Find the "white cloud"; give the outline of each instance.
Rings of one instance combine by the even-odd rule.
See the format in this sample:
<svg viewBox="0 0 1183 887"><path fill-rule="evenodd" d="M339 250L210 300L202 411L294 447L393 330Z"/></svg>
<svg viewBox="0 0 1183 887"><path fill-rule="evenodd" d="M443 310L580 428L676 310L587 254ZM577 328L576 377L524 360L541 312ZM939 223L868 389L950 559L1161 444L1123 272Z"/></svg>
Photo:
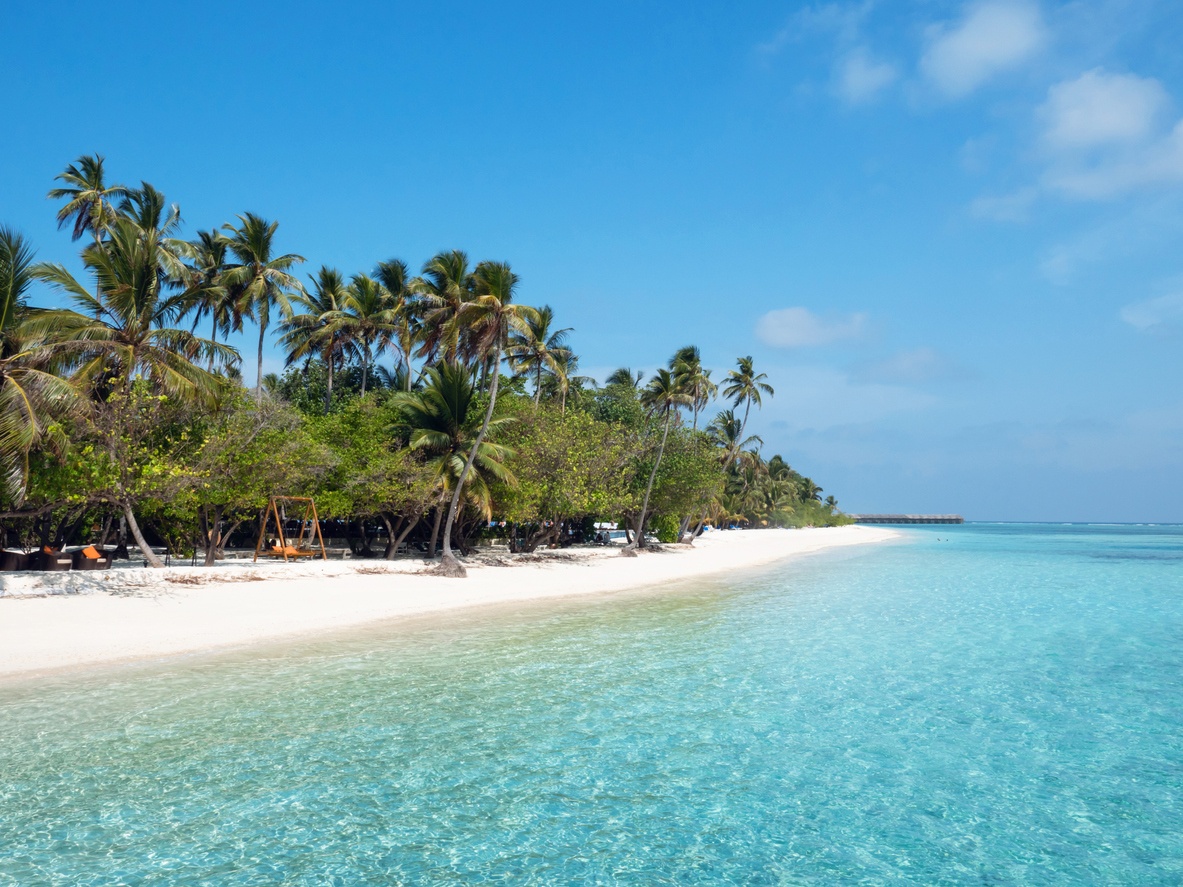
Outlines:
<svg viewBox="0 0 1183 887"><path fill-rule="evenodd" d="M889 63L875 61L864 49L858 49L845 57L836 67L834 88L839 97L851 104L863 103L873 99L884 89L889 86L897 79L898 73L895 67Z"/></svg>
<svg viewBox="0 0 1183 887"><path fill-rule="evenodd" d="M822 318L802 306L769 311L757 321L756 335L764 343L775 347L794 348L825 345L839 341L857 338L863 335L867 326L868 316L862 312L835 318Z"/></svg>
<svg viewBox="0 0 1183 887"><path fill-rule="evenodd" d="M1180 292L1146 300L1124 306L1118 314L1122 320L1142 332L1161 332L1176 326L1183 326L1183 292Z"/></svg>
<svg viewBox="0 0 1183 887"><path fill-rule="evenodd" d="M920 61L920 69L940 93L950 98L959 98L969 94L998 74L1017 68L1041 50L1046 42L1046 33L1038 7L1031 3L1002 0L1002 2L980 2L971 6L962 20L954 26L937 26L930 31L929 44Z"/></svg>
<svg viewBox="0 0 1183 887"><path fill-rule="evenodd" d="M1040 125L1038 141L1043 168L1037 185L1003 197L981 196L970 205L971 215L1003 221L1021 221L1040 194L1054 194L1071 199L1097 201L1114 199L1139 190L1183 184L1183 120L1168 127L1171 99L1159 80L1095 69L1053 85L1035 115ZM1053 257L1045 263L1044 272L1054 280L1064 277L1065 259Z"/></svg>
<svg viewBox="0 0 1183 887"><path fill-rule="evenodd" d="M972 216L1000 221L1019 222L1027 220L1030 209L1038 195L1037 189L1029 186L1008 195L996 196L983 196L976 199L969 205Z"/></svg>
<svg viewBox="0 0 1183 887"><path fill-rule="evenodd" d="M1159 81L1130 74L1110 74L1101 69L1094 69L1072 80L1062 82L1050 87L1047 100L1038 111L1044 122L1043 142L1053 150L1071 150L1116 144L1142 142L1153 133L1159 120L1170 104L1169 97Z"/></svg>
<svg viewBox="0 0 1183 887"><path fill-rule="evenodd" d="M1046 172L1043 179L1045 186L1066 196L1086 200L1101 200L1119 197L1129 192L1156 186L1183 184L1183 121L1179 121L1167 136L1092 160L1063 157L1057 159Z"/></svg>

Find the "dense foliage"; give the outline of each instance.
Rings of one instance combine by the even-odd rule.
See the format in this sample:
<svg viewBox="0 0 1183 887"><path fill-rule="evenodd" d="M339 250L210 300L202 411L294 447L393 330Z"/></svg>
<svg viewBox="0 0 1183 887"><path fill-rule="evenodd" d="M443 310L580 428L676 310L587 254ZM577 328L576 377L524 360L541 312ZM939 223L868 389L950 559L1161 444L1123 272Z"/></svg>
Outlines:
<svg viewBox="0 0 1183 887"><path fill-rule="evenodd" d="M693 346L682 348L650 379L621 368L600 385L578 374L578 359L549 305L535 308L516 302L517 277L505 262L471 263L461 250L436 254L415 278L398 258L350 276L323 266L304 285L295 274L302 257L277 251L278 225L251 213L187 240L180 236L181 211L147 182L137 188L107 184L102 157L83 157L59 176L60 222L81 242L81 278L60 264L34 264L31 247L18 233L0 228L0 525L6 545L127 544L128 533L154 565L152 546L214 562L226 545L252 545L270 496L315 496L325 532L363 555L394 557L401 550L417 550L463 572L451 555L492 536L518 552L594 539L596 522L619 522L629 529L628 553L654 536L664 542L690 540L702 526L802 526L843 522L834 500L778 457L762 458L759 438L745 435L749 415L774 389L744 356L718 385ZM241 355L225 339L251 321L260 329L254 369L260 374L268 332L276 336L289 364L282 376L263 376L252 391L242 386ZM31 307L26 298L38 281L68 299L71 309ZM719 397L729 405L708 422L704 414Z"/></svg>

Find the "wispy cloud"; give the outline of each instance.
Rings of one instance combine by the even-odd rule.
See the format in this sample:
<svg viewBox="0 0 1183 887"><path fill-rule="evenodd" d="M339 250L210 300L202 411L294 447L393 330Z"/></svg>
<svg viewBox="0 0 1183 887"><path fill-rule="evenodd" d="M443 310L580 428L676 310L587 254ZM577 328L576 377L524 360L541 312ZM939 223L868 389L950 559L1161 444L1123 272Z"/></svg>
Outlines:
<svg viewBox="0 0 1183 887"><path fill-rule="evenodd" d="M875 0L865 0L861 3L826 3L809 5L795 12L788 20L785 25L767 40L756 46L756 54L765 57L776 56L789 44L809 34L832 34L840 43L849 44L857 40L860 27L875 5Z"/></svg>
<svg viewBox="0 0 1183 887"><path fill-rule="evenodd" d="M1044 124L1042 140L1051 151L1077 151L1118 144L1140 143L1150 137L1170 103L1168 93L1157 80L1129 74L1113 74L1095 68L1075 78L1055 84L1049 89L1047 99L1037 112Z"/></svg>
<svg viewBox="0 0 1183 887"><path fill-rule="evenodd" d="M1183 185L1183 121L1170 120L1171 97L1159 80L1126 73L1113 73L1097 68L1051 85L1044 100L1034 111L1036 134L1032 152L1041 168L1034 183L1008 195L979 197L969 207L973 216L1001 221L1023 221L1038 198L1048 196L1089 201L1105 201L1157 187ZM1061 276L1055 267L1064 263L1053 258L1045 267L1051 277Z"/></svg>
<svg viewBox="0 0 1183 887"><path fill-rule="evenodd" d="M803 307L792 307L771 311L762 316L757 324L756 335L763 343L780 348L796 348L818 346L859 338L866 332L869 317L863 312L835 317L822 317Z"/></svg>
<svg viewBox="0 0 1183 887"><path fill-rule="evenodd" d="M895 354L883 360L870 362L858 366L852 376L856 381L896 384L917 384L964 376L964 370L948 357L931 347L920 347Z"/></svg>
<svg viewBox="0 0 1183 887"><path fill-rule="evenodd" d="M1165 332L1178 328L1183 328L1183 291L1126 305L1120 310L1119 315L1122 320L1141 332Z"/></svg>
<svg viewBox="0 0 1183 887"><path fill-rule="evenodd" d="M972 216L1000 221L1015 222L1025 221L1028 217L1031 209L1038 196L1038 190L1033 187L1024 187L1010 194L997 196L982 196L974 200L969 207Z"/></svg>
<svg viewBox="0 0 1183 887"><path fill-rule="evenodd" d="M791 379L792 385L778 385L776 397L768 401L757 423L770 427L785 427L795 432L802 429L822 429L882 420L888 417L930 409L940 402L934 395L902 385L882 382L862 382L846 373L830 367L805 365L769 369L774 378ZM781 446L776 439L781 436L775 433L767 435L764 441L771 447ZM780 420L785 426L773 425Z"/></svg>
<svg viewBox="0 0 1183 887"><path fill-rule="evenodd" d="M858 48L839 61L835 69L834 88L837 95L849 104L862 104L873 99L898 79L898 71L892 64L873 59L865 48Z"/></svg>
<svg viewBox="0 0 1183 887"><path fill-rule="evenodd" d="M947 98L961 98L973 92L998 75L1016 69L1039 53L1047 43L1047 33L1037 5L1015 0L996 0L972 4L957 24L936 25L929 31L927 47L920 60L920 70L936 90Z"/></svg>

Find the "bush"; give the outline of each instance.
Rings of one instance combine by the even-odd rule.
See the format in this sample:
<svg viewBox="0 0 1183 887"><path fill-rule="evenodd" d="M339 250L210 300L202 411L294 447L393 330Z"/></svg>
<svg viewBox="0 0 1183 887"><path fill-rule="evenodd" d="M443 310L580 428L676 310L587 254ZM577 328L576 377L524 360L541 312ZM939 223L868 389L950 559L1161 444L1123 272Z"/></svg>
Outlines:
<svg viewBox="0 0 1183 887"><path fill-rule="evenodd" d="M673 543L678 541L678 535L680 527L680 519L674 515L656 515L649 523L649 532L653 533L661 543Z"/></svg>

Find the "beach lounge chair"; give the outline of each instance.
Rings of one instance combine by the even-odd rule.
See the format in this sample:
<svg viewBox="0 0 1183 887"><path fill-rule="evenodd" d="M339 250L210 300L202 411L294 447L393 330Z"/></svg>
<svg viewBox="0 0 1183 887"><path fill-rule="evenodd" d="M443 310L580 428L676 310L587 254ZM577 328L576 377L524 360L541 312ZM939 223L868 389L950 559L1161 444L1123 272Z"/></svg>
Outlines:
<svg viewBox="0 0 1183 887"><path fill-rule="evenodd" d="M36 569L43 571L68 571L72 569L73 561L72 556L46 546L36 555Z"/></svg>
<svg viewBox="0 0 1183 887"><path fill-rule="evenodd" d="M72 553L73 570L90 570L109 569L111 565L111 558L93 546L88 546Z"/></svg>
<svg viewBox="0 0 1183 887"><path fill-rule="evenodd" d="M9 572L20 571L30 569L30 555L22 551L4 550L0 555L0 571L5 572Z"/></svg>

